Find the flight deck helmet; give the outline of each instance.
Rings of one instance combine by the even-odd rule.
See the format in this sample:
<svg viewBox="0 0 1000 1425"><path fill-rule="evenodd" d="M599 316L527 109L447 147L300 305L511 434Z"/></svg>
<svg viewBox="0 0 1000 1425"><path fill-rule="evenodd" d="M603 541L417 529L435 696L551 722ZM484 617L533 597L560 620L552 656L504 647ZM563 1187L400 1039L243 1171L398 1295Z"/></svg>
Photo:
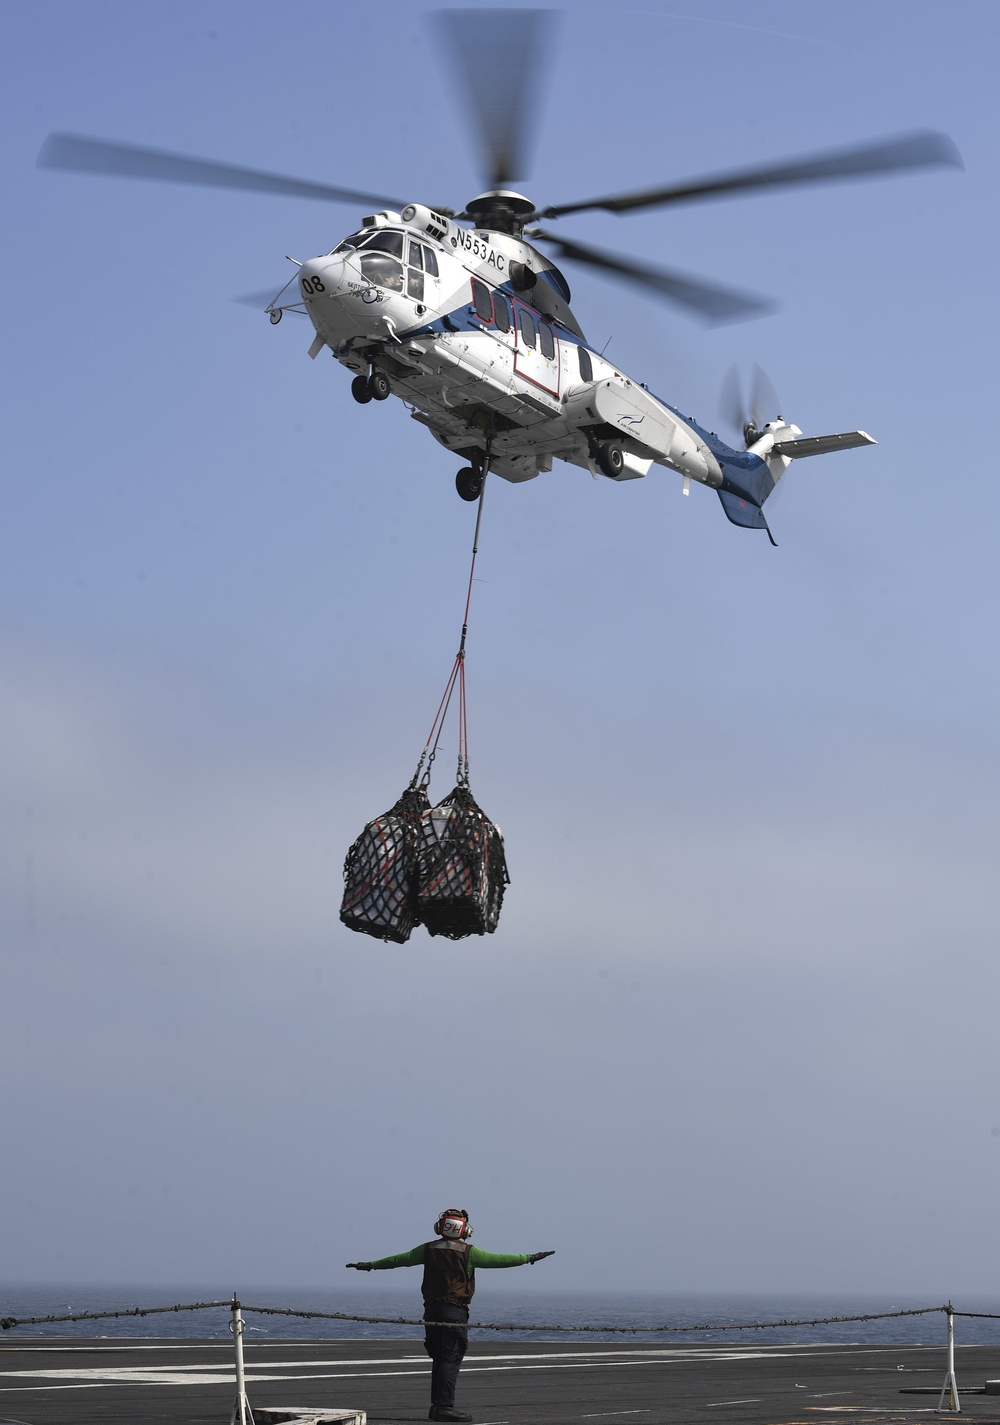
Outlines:
<svg viewBox="0 0 1000 1425"><path fill-rule="evenodd" d="M473 1230L470 1224L468 1210L450 1208L443 1210L433 1228L435 1233L447 1239L463 1241L471 1237Z"/></svg>

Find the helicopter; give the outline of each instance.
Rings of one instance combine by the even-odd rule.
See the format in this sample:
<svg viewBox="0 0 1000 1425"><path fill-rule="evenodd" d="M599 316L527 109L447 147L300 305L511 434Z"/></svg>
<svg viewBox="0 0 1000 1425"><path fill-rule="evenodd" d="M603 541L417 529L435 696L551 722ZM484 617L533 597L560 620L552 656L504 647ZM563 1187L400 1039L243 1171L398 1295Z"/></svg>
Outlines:
<svg viewBox="0 0 1000 1425"><path fill-rule="evenodd" d="M455 9L438 12L435 20L466 87L479 134L485 189L460 210L365 193L139 146L68 134L49 134L37 158L40 167L241 189L375 208L327 253L298 263L291 281L262 305L275 326L287 311L307 314L314 331L309 357L328 351L352 375L351 394L362 405L397 396L438 442L464 462L456 477L457 493L468 502L480 499L488 472L518 484L550 470L557 459L618 483L644 477L655 463L680 475L684 495L694 482L714 489L731 523L771 534L762 508L793 460L876 443L861 429L809 437L781 415L770 384L760 372L750 404L745 404L733 379L728 384L728 417L740 434L734 446L657 396L591 347L570 307L571 289L559 266L539 248L657 296L715 323L765 314L772 304L749 294L583 244L539 226L579 212L600 210L621 214L786 186L847 179L923 167L964 166L954 143L944 134L923 131L835 151L623 194L540 207L511 185L525 172L525 135L533 130L531 103L550 32L551 11ZM485 52L492 56L487 71L476 60Z"/></svg>

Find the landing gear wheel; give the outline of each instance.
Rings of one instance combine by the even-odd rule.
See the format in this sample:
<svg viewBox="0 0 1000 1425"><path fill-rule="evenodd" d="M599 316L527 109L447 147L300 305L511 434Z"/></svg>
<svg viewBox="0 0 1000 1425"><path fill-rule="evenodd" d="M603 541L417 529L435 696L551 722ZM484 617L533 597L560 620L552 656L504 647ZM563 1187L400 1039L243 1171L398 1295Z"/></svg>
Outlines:
<svg viewBox="0 0 1000 1425"><path fill-rule="evenodd" d="M387 399L391 393L391 387L387 376L382 371L373 371L368 382L371 398L380 401Z"/></svg>
<svg viewBox="0 0 1000 1425"><path fill-rule="evenodd" d="M471 467L465 467L457 473L455 483L459 495L465 502L473 502L479 499L483 489L484 477L481 472Z"/></svg>
<svg viewBox="0 0 1000 1425"><path fill-rule="evenodd" d="M281 321L283 313L281 309L276 309L269 312L269 319L271 324L277 324Z"/></svg>
<svg viewBox="0 0 1000 1425"><path fill-rule="evenodd" d="M619 479L624 469L624 454L621 444L616 441L607 441L599 446L596 457L598 467L605 476L612 479Z"/></svg>
<svg viewBox="0 0 1000 1425"><path fill-rule="evenodd" d="M371 401L372 397L372 393L367 376L359 375L353 379L351 386L351 391L354 398L359 404L365 404Z"/></svg>

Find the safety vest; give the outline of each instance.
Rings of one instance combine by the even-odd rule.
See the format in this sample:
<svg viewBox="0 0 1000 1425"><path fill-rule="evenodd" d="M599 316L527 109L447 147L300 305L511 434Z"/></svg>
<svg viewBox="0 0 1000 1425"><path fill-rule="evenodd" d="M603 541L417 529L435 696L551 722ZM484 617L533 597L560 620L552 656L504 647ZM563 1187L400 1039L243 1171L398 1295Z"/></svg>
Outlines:
<svg viewBox="0 0 1000 1425"><path fill-rule="evenodd" d="M445 1301L458 1306L467 1306L473 1297L475 1289L474 1272L469 1268L468 1261L471 1248L468 1243L445 1239L440 1239L425 1244L424 1266L422 1292L425 1301Z"/></svg>

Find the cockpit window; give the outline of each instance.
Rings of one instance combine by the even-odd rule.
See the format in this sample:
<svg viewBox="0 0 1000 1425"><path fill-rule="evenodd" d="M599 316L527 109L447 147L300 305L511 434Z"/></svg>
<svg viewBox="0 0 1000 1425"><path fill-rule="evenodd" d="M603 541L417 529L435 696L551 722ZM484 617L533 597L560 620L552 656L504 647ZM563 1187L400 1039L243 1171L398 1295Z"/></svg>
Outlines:
<svg viewBox="0 0 1000 1425"><path fill-rule="evenodd" d="M409 243L409 254L408 261L410 266L419 270L423 270L422 248L420 244L411 240Z"/></svg>
<svg viewBox="0 0 1000 1425"><path fill-rule="evenodd" d="M403 291L403 267L387 253L368 249L362 253L360 261L362 275L374 284L395 291Z"/></svg>
<svg viewBox="0 0 1000 1425"><path fill-rule="evenodd" d="M366 235L363 233L357 233L346 238L332 250L330 255L356 249Z"/></svg>
<svg viewBox="0 0 1000 1425"><path fill-rule="evenodd" d="M385 230L379 230L364 245L364 250L370 252L378 251L387 253L401 260L403 256L403 234L397 231Z"/></svg>
<svg viewBox="0 0 1000 1425"><path fill-rule="evenodd" d="M425 271L430 275L435 277L439 276L437 258L433 249L425 245L423 246Z"/></svg>

